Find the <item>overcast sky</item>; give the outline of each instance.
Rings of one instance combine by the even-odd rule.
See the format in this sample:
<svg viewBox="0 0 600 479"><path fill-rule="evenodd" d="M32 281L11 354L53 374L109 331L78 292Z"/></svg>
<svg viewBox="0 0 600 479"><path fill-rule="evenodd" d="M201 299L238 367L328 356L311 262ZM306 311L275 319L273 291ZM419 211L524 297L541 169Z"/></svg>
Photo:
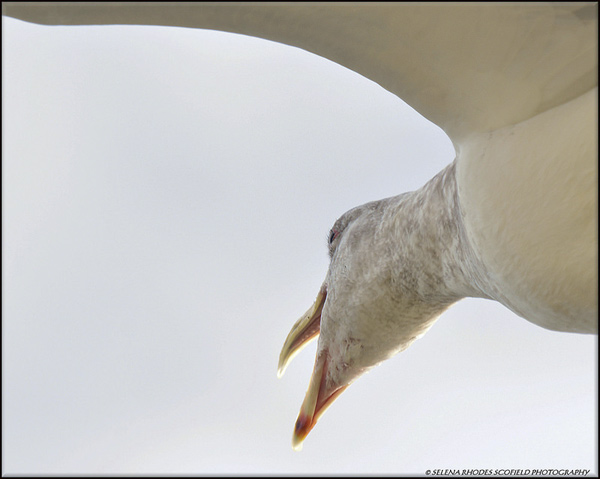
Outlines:
<svg viewBox="0 0 600 479"><path fill-rule="evenodd" d="M191 474L418 473L437 468L574 468L597 470L597 337L553 332L535 326L493 301L466 299L449 309L420 341L355 382L323 416L298 453L291 449L292 430L312 372L316 342L295 358L281 380L276 377L278 353L293 323L313 302L327 270L326 236L335 219L353 206L418 188L455 158L451 143L443 132L378 85L339 65L299 49L244 36L180 28L130 26L52 27L34 25L3 17L2 44L2 273L3 473L187 473Z"/></svg>

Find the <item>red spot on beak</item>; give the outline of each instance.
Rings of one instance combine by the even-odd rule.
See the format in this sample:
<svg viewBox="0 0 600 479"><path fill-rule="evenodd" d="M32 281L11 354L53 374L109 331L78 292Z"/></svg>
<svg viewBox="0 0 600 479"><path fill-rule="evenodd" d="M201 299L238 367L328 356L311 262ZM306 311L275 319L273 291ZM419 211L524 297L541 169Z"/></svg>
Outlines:
<svg viewBox="0 0 600 479"><path fill-rule="evenodd" d="M345 390L348 385L338 386L334 384L327 385L327 376L329 357L327 351L322 351L317 357L311 381L295 425L292 442L293 448L299 450L304 440L315 425L320 417L333 401Z"/></svg>

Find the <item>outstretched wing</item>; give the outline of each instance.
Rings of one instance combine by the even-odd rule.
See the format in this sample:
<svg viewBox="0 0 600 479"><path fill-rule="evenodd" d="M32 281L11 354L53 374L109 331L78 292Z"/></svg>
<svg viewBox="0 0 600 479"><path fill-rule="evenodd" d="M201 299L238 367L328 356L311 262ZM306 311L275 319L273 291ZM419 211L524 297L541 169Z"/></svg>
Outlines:
<svg viewBox="0 0 600 479"><path fill-rule="evenodd" d="M177 26L219 30L255 36L299 47L334 61L361 74L397 95L430 120L443 128L455 143L472 132L486 131L519 122L579 96L597 85L597 3L591 3L420 3L291 3L125 2L3 2L2 8L5 15L32 22L51 25L112 24L132 24Z"/></svg>

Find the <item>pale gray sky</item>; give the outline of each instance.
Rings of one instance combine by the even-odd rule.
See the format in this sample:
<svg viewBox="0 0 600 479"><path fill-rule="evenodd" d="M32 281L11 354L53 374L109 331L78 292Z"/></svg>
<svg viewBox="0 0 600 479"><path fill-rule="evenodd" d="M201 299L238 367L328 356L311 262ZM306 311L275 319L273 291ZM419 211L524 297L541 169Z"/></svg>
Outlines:
<svg viewBox="0 0 600 479"><path fill-rule="evenodd" d="M303 473L422 474L432 468L574 468L597 470L597 337L551 332L527 322L493 301L466 299L451 307L420 341L354 383L323 416L298 454L290 446L293 426L312 371L316 344L309 345L292 363L281 380L276 377L278 353L291 326L313 301L327 270L326 236L335 219L350 207L420 187L455 157L448 137L380 86L337 64L295 48L238 35L179 28L129 26L53 27L33 25L3 17L3 198L3 452L3 473L168 473L299 474Z"/></svg>

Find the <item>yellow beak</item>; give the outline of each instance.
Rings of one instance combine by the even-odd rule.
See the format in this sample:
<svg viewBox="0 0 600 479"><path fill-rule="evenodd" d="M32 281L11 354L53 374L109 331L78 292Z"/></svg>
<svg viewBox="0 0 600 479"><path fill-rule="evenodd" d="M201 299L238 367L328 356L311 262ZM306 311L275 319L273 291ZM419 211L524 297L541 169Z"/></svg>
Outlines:
<svg viewBox="0 0 600 479"><path fill-rule="evenodd" d="M307 344L318 336L320 331L320 326L321 314L326 298L326 289L323 285L314 303L304 315L295 323L287 337L280 353L277 376L281 377L290 362Z"/></svg>
<svg viewBox="0 0 600 479"><path fill-rule="evenodd" d="M327 351L321 351L316 360L309 387L296 422L292 441L292 445L295 450L300 450L303 442L322 414L333 401L348 386L346 385L340 387L326 382L327 374L328 355ZM295 323L286 339L280 355L278 369L278 377L282 376L288 364L308 343L319 335L321 315L327 293L324 285L310 309Z"/></svg>

